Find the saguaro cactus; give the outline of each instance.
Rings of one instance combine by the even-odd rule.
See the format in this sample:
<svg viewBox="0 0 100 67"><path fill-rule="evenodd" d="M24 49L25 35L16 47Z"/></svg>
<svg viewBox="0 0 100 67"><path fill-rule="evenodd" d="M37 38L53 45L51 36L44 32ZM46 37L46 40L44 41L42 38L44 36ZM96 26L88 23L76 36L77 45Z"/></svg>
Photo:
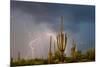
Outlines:
<svg viewBox="0 0 100 67"><path fill-rule="evenodd" d="M52 63L52 56L51 47L52 41L52 37L50 35L50 44L48 57L48 62L49 64Z"/></svg>
<svg viewBox="0 0 100 67"><path fill-rule="evenodd" d="M18 61L20 61L20 52L18 52Z"/></svg>
<svg viewBox="0 0 100 67"><path fill-rule="evenodd" d="M64 52L66 47L67 41L67 37L65 33L63 31L63 15L61 18L61 28L60 32L57 36L57 45L59 50L61 54L61 61L63 64L64 60Z"/></svg>
<svg viewBox="0 0 100 67"><path fill-rule="evenodd" d="M74 40L73 41L72 45L73 45L71 49L71 54L74 61L76 60L76 51L77 53L76 44Z"/></svg>
<svg viewBox="0 0 100 67"><path fill-rule="evenodd" d="M55 40L54 42L54 56L55 54L56 49L55 44Z"/></svg>

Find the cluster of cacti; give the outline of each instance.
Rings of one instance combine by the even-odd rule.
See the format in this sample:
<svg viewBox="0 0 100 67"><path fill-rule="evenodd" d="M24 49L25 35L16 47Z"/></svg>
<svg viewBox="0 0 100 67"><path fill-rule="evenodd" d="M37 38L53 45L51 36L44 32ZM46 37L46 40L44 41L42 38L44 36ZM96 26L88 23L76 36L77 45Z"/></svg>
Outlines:
<svg viewBox="0 0 100 67"><path fill-rule="evenodd" d="M67 37L65 33L63 31L63 17L61 17L61 30L59 34L57 36L57 42L58 50L60 51L61 55L61 61L64 62L64 52L66 47L67 41Z"/></svg>

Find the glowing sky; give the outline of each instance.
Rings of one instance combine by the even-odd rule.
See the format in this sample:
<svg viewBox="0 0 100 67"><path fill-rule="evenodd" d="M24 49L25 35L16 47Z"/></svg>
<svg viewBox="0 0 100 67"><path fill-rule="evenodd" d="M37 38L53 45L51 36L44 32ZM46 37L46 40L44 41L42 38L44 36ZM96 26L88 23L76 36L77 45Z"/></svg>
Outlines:
<svg viewBox="0 0 100 67"><path fill-rule="evenodd" d="M66 56L69 56L70 54L70 49L72 45L72 41L73 39L76 41L77 45L77 49L83 51L84 51L90 48L94 48L95 46L95 6L83 5L85 6L80 5L56 4L45 3L31 2L13 1L11 1L11 17L10 15L11 21L11 53L11 57L16 58L17 58L19 51L21 54L21 58L42 58L40 57L46 58L48 53L49 41L49 37L52 36L54 41L56 38L56 36L59 31L60 25L60 20L61 22L60 16L64 16L64 32L66 32L68 36L68 41L67 46L65 52ZM53 50L53 45L52 47L52 52Z"/></svg>

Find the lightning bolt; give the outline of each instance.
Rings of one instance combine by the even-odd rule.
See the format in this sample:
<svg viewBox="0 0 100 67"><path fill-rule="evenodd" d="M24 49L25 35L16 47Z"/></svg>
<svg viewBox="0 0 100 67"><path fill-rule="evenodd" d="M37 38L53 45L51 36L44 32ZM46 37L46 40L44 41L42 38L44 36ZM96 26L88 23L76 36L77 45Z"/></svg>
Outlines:
<svg viewBox="0 0 100 67"><path fill-rule="evenodd" d="M35 39L33 39L29 42L29 47L31 48L32 56L33 57L35 57L36 53L35 55L35 51L38 50L35 48L38 48L34 45L40 45L40 43L45 42L42 40L47 39L49 39L49 38L51 35L56 42L56 37L54 33L52 32L42 32L42 33L37 35ZM33 38L31 37L33 37L31 34L31 33L29 33L29 37ZM41 46L41 48L42 48L42 47ZM39 48L39 50L40 50L40 49ZM44 39L43 39L43 38L44 38Z"/></svg>
<svg viewBox="0 0 100 67"><path fill-rule="evenodd" d="M39 37L35 39L34 39L29 42L29 45L32 51L32 56L33 58L35 54L34 50L35 52L35 46L33 45L37 44L40 39L40 37Z"/></svg>

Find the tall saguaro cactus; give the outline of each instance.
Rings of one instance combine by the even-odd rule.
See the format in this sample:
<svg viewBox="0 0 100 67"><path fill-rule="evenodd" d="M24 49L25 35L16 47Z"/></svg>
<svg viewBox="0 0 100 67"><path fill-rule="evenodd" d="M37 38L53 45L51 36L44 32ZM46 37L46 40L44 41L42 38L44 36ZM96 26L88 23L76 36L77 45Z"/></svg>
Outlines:
<svg viewBox="0 0 100 67"><path fill-rule="evenodd" d="M55 40L54 42L54 55L56 50L55 44Z"/></svg>
<svg viewBox="0 0 100 67"><path fill-rule="evenodd" d="M20 61L20 52L18 52L18 61Z"/></svg>
<svg viewBox="0 0 100 67"><path fill-rule="evenodd" d="M48 62L49 64L52 63L52 56L51 47L52 41L52 37L50 35L50 44L48 57Z"/></svg>
<svg viewBox="0 0 100 67"><path fill-rule="evenodd" d="M71 51L71 54L74 61L76 60L76 54L77 50L75 41L73 40Z"/></svg>
<svg viewBox="0 0 100 67"><path fill-rule="evenodd" d="M67 41L67 37L63 30L64 29L63 26L63 16L61 16L61 25L60 32L57 36L57 45L59 50L61 54L61 61L63 64L64 60L64 52L66 47Z"/></svg>

